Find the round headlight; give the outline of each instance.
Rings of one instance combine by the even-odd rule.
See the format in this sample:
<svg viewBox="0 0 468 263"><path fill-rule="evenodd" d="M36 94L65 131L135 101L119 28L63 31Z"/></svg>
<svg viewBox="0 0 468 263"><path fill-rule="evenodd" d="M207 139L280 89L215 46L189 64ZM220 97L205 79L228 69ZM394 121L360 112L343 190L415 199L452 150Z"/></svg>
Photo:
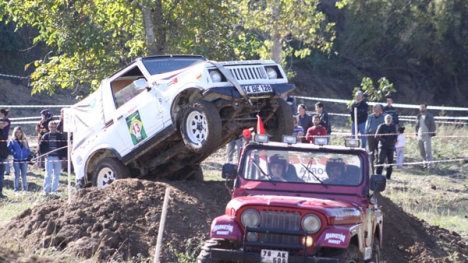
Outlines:
<svg viewBox="0 0 468 263"><path fill-rule="evenodd" d="M216 70L212 70L211 72L210 70L210 76L213 82L221 82L222 78L220 73Z"/></svg>
<svg viewBox="0 0 468 263"><path fill-rule="evenodd" d="M311 214L306 216L302 219L301 225L302 223L302 228L311 234L315 233L320 229L321 225L321 221L319 217L315 215Z"/></svg>
<svg viewBox="0 0 468 263"><path fill-rule="evenodd" d="M276 79L277 77L277 73L275 69L271 68L267 68L266 71L267 74L269 79Z"/></svg>
<svg viewBox="0 0 468 263"><path fill-rule="evenodd" d="M244 227L256 227L259 225L260 221L260 216L258 212L256 210L252 209L246 209L241 216L241 222Z"/></svg>

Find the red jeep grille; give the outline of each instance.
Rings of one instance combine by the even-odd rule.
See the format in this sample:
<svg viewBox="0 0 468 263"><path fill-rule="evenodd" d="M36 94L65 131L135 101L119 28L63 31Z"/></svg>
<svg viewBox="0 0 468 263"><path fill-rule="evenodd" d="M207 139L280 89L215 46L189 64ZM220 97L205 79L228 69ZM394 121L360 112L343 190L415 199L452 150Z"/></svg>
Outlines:
<svg viewBox="0 0 468 263"><path fill-rule="evenodd" d="M277 229L288 230L300 230L300 221L301 217L299 213L282 212L274 211L260 211L261 218L260 227L265 228ZM299 237L297 236L286 235L274 234L269 234L263 233L260 237L260 241L267 242L278 243L299 244Z"/></svg>

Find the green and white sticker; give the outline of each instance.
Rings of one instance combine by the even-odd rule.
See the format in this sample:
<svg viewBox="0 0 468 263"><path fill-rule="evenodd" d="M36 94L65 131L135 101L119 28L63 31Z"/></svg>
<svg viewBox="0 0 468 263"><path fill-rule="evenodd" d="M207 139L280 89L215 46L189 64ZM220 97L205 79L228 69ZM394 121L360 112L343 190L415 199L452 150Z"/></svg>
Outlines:
<svg viewBox="0 0 468 263"><path fill-rule="evenodd" d="M144 140L147 136L138 110L127 117L126 120L132 140L134 145L138 144L140 141Z"/></svg>

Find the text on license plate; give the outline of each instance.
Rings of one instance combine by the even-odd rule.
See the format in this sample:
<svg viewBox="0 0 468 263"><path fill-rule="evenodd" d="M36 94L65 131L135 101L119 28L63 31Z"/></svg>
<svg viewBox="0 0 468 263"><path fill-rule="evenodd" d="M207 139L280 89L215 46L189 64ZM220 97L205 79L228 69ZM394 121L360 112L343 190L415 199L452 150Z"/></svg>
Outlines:
<svg viewBox="0 0 468 263"><path fill-rule="evenodd" d="M287 251L270 250L262 249L261 252L261 263L287 263L289 254Z"/></svg>
<svg viewBox="0 0 468 263"><path fill-rule="evenodd" d="M248 94L265 93L271 92L273 91L271 86L267 84L262 84L264 85L250 85L242 86L243 90Z"/></svg>

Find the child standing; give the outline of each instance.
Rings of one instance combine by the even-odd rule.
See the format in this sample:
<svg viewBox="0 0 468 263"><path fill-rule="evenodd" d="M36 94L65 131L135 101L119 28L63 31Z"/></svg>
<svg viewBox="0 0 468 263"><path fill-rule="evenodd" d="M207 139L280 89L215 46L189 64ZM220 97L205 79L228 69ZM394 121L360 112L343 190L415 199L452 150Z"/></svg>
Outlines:
<svg viewBox="0 0 468 263"><path fill-rule="evenodd" d="M293 119L294 127L293 132L293 136L296 136L299 143L300 141L301 143L302 138L304 134L304 130L302 126L298 125L298 120L295 116Z"/></svg>
<svg viewBox="0 0 468 263"><path fill-rule="evenodd" d="M396 163L398 168L403 168L403 163L405 150L406 142L406 137L404 134L405 127L399 127L398 129L398 133L397 142L395 146L396 150L397 160L396 158Z"/></svg>

